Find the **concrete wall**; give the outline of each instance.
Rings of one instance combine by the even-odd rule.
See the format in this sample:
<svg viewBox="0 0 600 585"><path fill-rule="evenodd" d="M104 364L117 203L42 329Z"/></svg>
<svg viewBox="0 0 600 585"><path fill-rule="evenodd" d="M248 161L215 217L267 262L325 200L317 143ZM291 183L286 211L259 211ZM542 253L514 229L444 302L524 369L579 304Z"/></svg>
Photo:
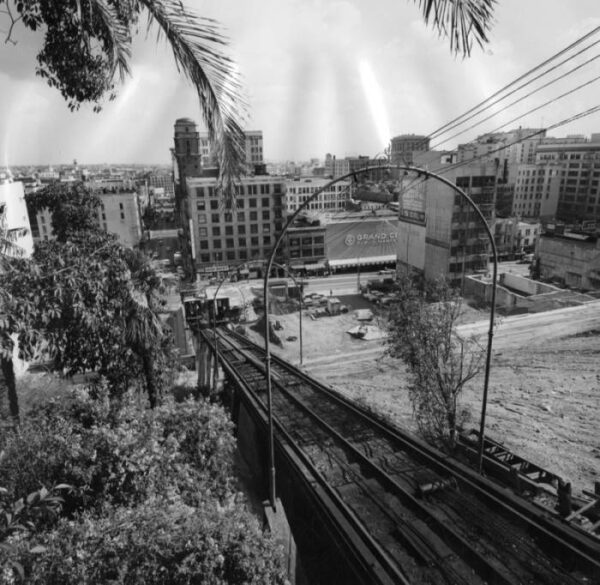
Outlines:
<svg viewBox="0 0 600 585"><path fill-rule="evenodd" d="M510 273L502 273L499 277L499 283L516 291L528 296L551 292L556 290L556 287L518 275Z"/></svg>
<svg viewBox="0 0 600 585"><path fill-rule="evenodd" d="M572 239L556 237L540 237L536 251L536 256L540 261L540 277L550 280L560 280L570 287L585 289L600 289L600 238L596 242L580 241Z"/></svg>

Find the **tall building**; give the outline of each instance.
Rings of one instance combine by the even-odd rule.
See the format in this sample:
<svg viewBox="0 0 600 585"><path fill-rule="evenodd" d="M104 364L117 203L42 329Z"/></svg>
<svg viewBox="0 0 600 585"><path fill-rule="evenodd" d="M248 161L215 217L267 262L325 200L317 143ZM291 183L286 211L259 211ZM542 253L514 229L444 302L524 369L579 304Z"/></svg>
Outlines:
<svg viewBox="0 0 600 585"><path fill-rule="evenodd" d="M284 198L285 188L281 178L268 176L242 177L237 192L237 208L233 210L224 209L216 188L216 178L191 178L187 180L188 202L188 214L190 219L192 246L197 274L203 275L223 275L233 270L242 263L254 261L260 263L268 256L283 226L284 220Z"/></svg>
<svg viewBox="0 0 600 585"><path fill-rule="evenodd" d="M567 138L564 142L558 141L539 145L537 150L536 163L538 175L542 174L546 181L541 184L544 192L558 190L555 215L556 219L569 223L578 223L584 221L600 221L600 134L592 134L591 138L585 142L577 141ZM554 179L551 183L548 178Z"/></svg>
<svg viewBox="0 0 600 585"><path fill-rule="evenodd" d="M450 187L434 179L429 179L404 193L399 203L398 254L398 266L423 273L428 280L443 276L455 283L461 282L465 275L488 270L489 241L485 228L477 214L469 205L466 200ZM463 190L477 204L488 224L492 223L497 173L497 164L476 162L459 167L452 167L442 163L433 163L431 157L427 157L430 171L440 173ZM421 164L417 157L415 164Z"/></svg>
<svg viewBox="0 0 600 585"><path fill-rule="evenodd" d="M195 177L201 175L202 167L202 155L200 151L200 136L195 122L189 118L181 118L175 121L174 130L174 146L173 153L175 157L175 171L177 178L180 173L188 177Z"/></svg>
<svg viewBox="0 0 600 585"><path fill-rule="evenodd" d="M255 174L257 167L264 165L263 148L263 134L259 129L254 131L244 131L245 138L244 143L246 174ZM201 156L202 168L215 167L219 164L212 151L207 132L201 132L199 135L199 149Z"/></svg>
<svg viewBox="0 0 600 585"><path fill-rule="evenodd" d="M496 159L503 161L508 165L532 164L535 160L537 146L545 139L545 129L519 128L514 130L485 134L468 143L460 144L457 149L457 162L464 162L476 159L490 162Z"/></svg>
<svg viewBox="0 0 600 585"><path fill-rule="evenodd" d="M425 152L429 150L430 140L428 136L411 134L404 134L392 138L390 144L390 162L393 164L413 164L414 158L413 153Z"/></svg>

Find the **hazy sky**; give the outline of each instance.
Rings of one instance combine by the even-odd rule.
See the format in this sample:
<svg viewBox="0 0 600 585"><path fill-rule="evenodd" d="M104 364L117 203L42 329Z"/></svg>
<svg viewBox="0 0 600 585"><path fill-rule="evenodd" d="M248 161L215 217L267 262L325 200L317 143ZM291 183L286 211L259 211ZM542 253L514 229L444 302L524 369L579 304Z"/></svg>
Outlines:
<svg viewBox="0 0 600 585"><path fill-rule="evenodd" d="M374 155L382 151L392 136L404 133L428 134L600 24L599 0L499 0L490 42L484 51L475 46L471 59L451 56L448 42L423 24L416 4L406 0L184 0L200 14L220 20L232 42L229 51L240 67L250 108L247 129L262 129L266 160L323 158L327 151L340 156L359 154ZM134 44L131 78L119 89L119 97L96 115L87 106L72 114L59 94L34 74L36 49L40 37L21 28L14 32L18 45L0 45L0 165L68 163L75 158L82 163L167 163L170 159L174 121L181 116L201 121L196 96L191 85L179 75L164 39L157 46L154 33L146 39L143 33ZM600 58L577 73L442 146L449 148L493 129L533 107L600 74ZM509 126L546 126L600 103L600 82L596 82L581 91ZM600 132L600 113L551 132L555 135ZM579 59L579 63L600 53L600 44ZM7 28L0 20L0 31Z"/></svg>

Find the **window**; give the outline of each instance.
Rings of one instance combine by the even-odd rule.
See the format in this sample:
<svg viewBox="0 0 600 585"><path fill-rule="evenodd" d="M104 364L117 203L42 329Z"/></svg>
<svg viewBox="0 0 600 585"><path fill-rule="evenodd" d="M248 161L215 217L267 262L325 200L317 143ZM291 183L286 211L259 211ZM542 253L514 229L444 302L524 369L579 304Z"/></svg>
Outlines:
<svg viewBox="0 0 600 585"><path fill-rule="evenodd" d="M258 246L259 244L259 238L256 236L252 237L251 238L251 245L254 246Z"/></svg>
<svg viewBox="0 0 600 585"><path fill-rule="evenodd" d="M220 215L218 213L216 213L211 214L211 219L212 223L219 223L220 219Z"/></svg>
<svg viewBox="0 0 600 585"><path fill-rule="evenodd" d="M260 187L260 193L263 194L269 194L270 190L269 187L271 187L267 184L261 184Z"/></svg>
<svg viewBox="0 0 600 585"><path fill-rule="evenodd" d="M263 244L267 246L270 246L271 244L271 237L269 236L263 236Z"/></svg>
<svg viewBox="0 0 600 585"><path fill-rule="evenodd" d="M202 240L198 243L200 244L200 249L208 249L208 241L206 240Z"/></svg>
<svg viewBox="0 0 600 585"><path fill-rule="evenodd" d="M196 206L198 211L204 211L206 208L206 202L203 200L197 200L196 202Z"/></svg>
<svg viewBox="0 0 600 585"><path fill-rule="evenodd" d="M240 235L244 235L246 232L246 226L244 225L239 225L238 228L238 234Z"/></svg>
<svg viewBox="0 0 600 585"><path fill-rule="evenodd" d="M210 255L207 253L202 253L201 255L200 253L200 258L201 262L206 263L210 262Z"/></svg>
<svg viewBox="0 0 600 585"><path fill-rule="evenodd" d="M263 210L262 213L262 219L265 220L270 220L270 211L268 210Z"/></svg>
<svg viewBox="0 0 600 585"><path fill-rule="evenodd" d="M213 259L218 262L223 260L223 253L221 252L213 252Z"/></svg>
<svg viewBox="0 0 600 585"><path fill-rule="evenodd" d="M212 229L212 235L215 236L220 236L221 234L220 227L218 226L214 226Z"/></svg>
<svg viewBox="0 0 600 585"><path fill-rule="evenodd" d="M120 215L121 220L124 220L125 219L125 215L124 212L121 212Z"/></svg>
<svg viewBox="0 0 600 585"><path fill-rule="evenodd" d="M225 226L225 235L233 235L233 226L231 225L227 225L229 226Z"/></svg>
<svg viewBox="0 0 600 585"><path fill-rule="evenodd" d="M220 249L222 246L221 240L217 239L215 240L213 240L213 248L216 249Z"/></svg>
<svg viewBox="0 0 600 585"><path fill-rule="evenodd" d="M238 239L239 247L244 248L246 247L246 239L244 238L240 238Z"/></svg>
<svg viewBox="0 0 600 585"><path fill-rule="evenodd" d="M251 211L250 214L250 219L251 221L255 221L259 218L258 217L257 211Z"/></svg>
<svg viewBox="0 0 600 585"><path fill-rule="evenodd" d="M251 224L250 229L250 233L253 234L257 234L259 230L258 229L258 224Z"/></svg>
<svg viewBox="0 0 600 585"><path fill-rule="evenodd" d="M226 248L235 248L234 238L228 238L226 241Z"/></svg>
<svg viewBox="0 0 600 585"><path fill-rule="evenodd" d="M224 217L225 222L232 222L233 220L232 214L230 213L226 213L225 212Z"/></svg>
<svg viewBox="0 0 600 585"><path fill-rule="evenodd" d="M123 210L124 209L122 201L120 204L119 202L119 206L120 210Z"/></svg>
<svg viewBox="0 0 600 585"><path fill-rule="evenodd" d="M219 206L219 201L217 200L211 200L210 202L210 206L211 210L218 210Z"/></svg>
<svg viewBox="0 0 600 585"><path fill-rule="evenodd" d="M235 260L235 251L227 251L226 254L227 260Z"/></svg>
<svg viewBox="0 0 600 585"><path fill-rule="evenodd" d="M240 260L246 260L247 258L247 251L244 249L243 249L239 251L239 256Z"/></svg>
<svg viewBox="0 0 600 585"><path fill-rule="evenodd" d="M268 197L265 197L261 198L261 206L264 207L269 207L269 203L270 201Z"/></svg>
<svg viewBox="0 0 600 585"><path fill-rule="evenodd" d="M237 213L237 218L238 222L242 222L245 221L245 213L242 211Z"/></svg>
<svg viewBox="0 0 600 585"><path fill-rule="evenodd" d="M207 221L206 214L198 214L198 223L206 223Z"/></svg>
<svg viewBox="0 0 600 585"><path fill-rule="evenodd" d="M250 198L249 201L249 207L254 208L258 207L257 206L257 199L255 198Z"/></svg>
<svg viewBox="0 0 600 585"><path fill-rule="evenodd" d="M270 231L270 226L268 224L264 224L266 225L263 225L263 229L262 230L263 234L270 234L271 230Z"/></svg>

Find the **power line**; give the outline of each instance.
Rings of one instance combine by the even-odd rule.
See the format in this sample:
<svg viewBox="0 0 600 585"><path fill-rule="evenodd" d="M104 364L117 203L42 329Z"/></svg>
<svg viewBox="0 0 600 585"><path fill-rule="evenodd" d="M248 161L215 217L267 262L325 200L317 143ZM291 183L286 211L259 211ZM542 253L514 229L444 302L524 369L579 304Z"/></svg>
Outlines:
<svg viewBox="0 0 600 585"><path fill-rule="evenodd" d="M493 150L468 160L459 162L437 170L436 173L440 175L446 174L460 167L465 166L499 152L526 140L549 131L596 113L600 111L600 105L597 105L580 112L553 124L543 129L537 130L512 142L503 145ZM416 176L407 187L402 189L400 196L409 189L418 187L429 179Z"/></svg>
<svg viewBox="0 0 600 585"><path fill-rule="evenodd" d="M530 114L548 106L578 91L600 79L600 75L597 76L550 100L530 110L489 131L488 133L492 134ZM454 138L474 128L480 124L501 113L513 105L518 102L514 102L501 110L476 123L462 131L439 142L431 147L432 150ZM600 58L600 55L596 55L591 61ZM527 97L539 90L535 90L526 96Z"/></svg>
<svg viewBox="0 0 600 585"><path fill-rule="evenodd" d="M531 75L540 69L553 62L553 61L577 46L600 31L600 25L588 33L575 41L568 46L520 76L466 112L450 121L428 135L428 138L432 138L446 130L450 126L454 124L478 110L503 93ZM567 59L567 61L579 54L578 53ZM545 74L553 70L549 69ZM589 45L588 49L594 45ZM490 107L488 104L485 109Z"/></svg>
<svg viewBox="0 0 600 585"><path fill-rule="evenodd" d="M432 150L454 138L478 126L484 122L498 115L527 98L581 69L590 63L600 58L600 54L598 54L563 74L551 80L507 105L498 111L493 113L468 127L430 147ZM571 91L561 95L554 99L550 100L503 125L496 129L489 132L491 133L519 119L532 112L540 109L588 85L600 77L596 77L589 82L581 85ZM490 107L513 93L512 93L489 105ZM480 112L465 120L464 123L483 112ZM517 91L525 86L521 86L513 91ZM600 40L595 43L594 44L600 43Z"/></svg>

